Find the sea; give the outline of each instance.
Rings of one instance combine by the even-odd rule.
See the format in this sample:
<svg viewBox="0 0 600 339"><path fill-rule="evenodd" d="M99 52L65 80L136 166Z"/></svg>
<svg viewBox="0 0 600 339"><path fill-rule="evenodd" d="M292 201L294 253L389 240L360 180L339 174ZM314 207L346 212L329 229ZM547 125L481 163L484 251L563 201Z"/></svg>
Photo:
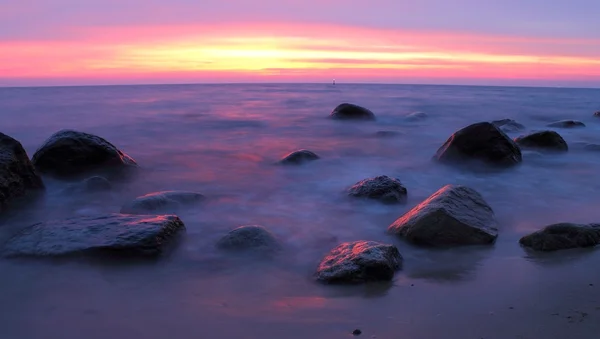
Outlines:
<svg viewBox="0 0 600 339"><path fill-rule="evenodd" d="M239 84L0 88L0 131L19 140L31 157L50 135L65 128L101 135L137 161L141 169L134 179L115 183L112 192L78 193L67 189L72 183L45 177L47 192L34 203L10 210L0 217L0 245L25 226L49 220L118 212L121 206L139 195L166 190L196 191L208 197L205 202L178 212L188 229L181 243L170 254L152 262L0 259L0 339L78 339L349 338L357 328L363 338L418 339L473 338L594 339L600 331L600 253L591 249L533 255L519 246L519 237L556 222L600 223L600 153L583 146L600 143L600 118L592 115L600 109L600 89L342 84ZM439 249L416 247L386 233L389 224L446 184L466 185L478 191L494 210L499 226L499 237L492 246ZM435 152L454 132L472 123L510 118L524 125L525 130L507 133L511 137L545 129L557 130L569 144L569 153L553 155L524 150L522 165L502 171L471 171L444 166L431 160ZM322 285L312 277L321 258L338 243L357 240L370 240L397 245L405 263L392 282L354 286ZM217 240L231 229L244 225L262 225L281 239L284 249L273 258L226 254L214 247ZM384 174L398 178L408 189L407 205L386 205L373 201L350 199L345 190L359 180ZM378 118L374 121L337 121L327 118L335 106L346 101L370 108ZM321 159L299 166L277 166L277 160L300 148L317 153ZM559 129L546 126L563 118L584 122L584 128ZM416 111L427 115L422 119L407 118Z"/></svg>

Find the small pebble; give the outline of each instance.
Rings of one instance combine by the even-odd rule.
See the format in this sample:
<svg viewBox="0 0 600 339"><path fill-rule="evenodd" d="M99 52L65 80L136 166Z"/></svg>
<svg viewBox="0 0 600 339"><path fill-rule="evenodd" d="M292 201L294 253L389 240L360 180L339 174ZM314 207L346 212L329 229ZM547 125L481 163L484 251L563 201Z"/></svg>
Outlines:
<svg viewBox="0 0 600 339"><path fill-rule="evenodd" d="M351 333L356 336L363 334L362 333L362 331L360 329L356 329Z"/></svg>

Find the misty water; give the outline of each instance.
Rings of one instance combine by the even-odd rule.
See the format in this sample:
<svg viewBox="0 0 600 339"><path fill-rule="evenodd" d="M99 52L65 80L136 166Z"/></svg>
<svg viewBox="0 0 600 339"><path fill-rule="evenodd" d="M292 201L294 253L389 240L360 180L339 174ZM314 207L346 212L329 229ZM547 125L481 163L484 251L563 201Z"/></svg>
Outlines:
<svg viewBox="0 0 600 339"><path fill-rule="evenodd" d="M48 191L35 201L15 207L0 217L0 244L23 227L41 221L77 216L118 212L123 204L140 195L161 190L193 190L208 196L207 202L178 212L188 228L183 240L167 256L152 262L65 260L32 260L0 259L0 339L264 338L347 338L358 327L366 338L595 338L600 330L600 252L581 250L542 255L529 254L518 245L519 237L554 222L600 222L600 153L583 149L582 143L600 143L600 119L592 115L600 106L600 90L586 89L322 84L264 85L204 85L20 88L0 88L1 131L21 141L30 156L53 132L68 128L101 135L135 159L142 169L134 180L115 183L113 192L89 195L65 190L70 183L44 178ZM463 184L478 190L495 211L499 224L499 237L493 246L438 250L414 247L384 232L390 223L445 184ZM512 138L564 118L584 121L586 128L556 129L569 143L570 152L562 155L525 152L523 165L497 172L470 172L441 166L430 160L440 145L455 131L473 122L510 118L526 126L525 132L509 133ZM373 240L397 245L405 260L392 283L346 287L317 284L311 276L323 255L342 241ZM214 248L218 238L236 226L256 224L267 227L284 242L284 250L272 259L223 253ZM343 191L359 180L378 175L396 176L408 188L407 205L388 205L348 198ZM367 106L378 116L375 122L343 122L326 119L333 108L343 101ZM302 147L316 152L322 159L298 167L273 165L284 155ZM427 119L411 121L404 116L416 111L427 113ZM382 138L377 131L398 132Z"/></svg>

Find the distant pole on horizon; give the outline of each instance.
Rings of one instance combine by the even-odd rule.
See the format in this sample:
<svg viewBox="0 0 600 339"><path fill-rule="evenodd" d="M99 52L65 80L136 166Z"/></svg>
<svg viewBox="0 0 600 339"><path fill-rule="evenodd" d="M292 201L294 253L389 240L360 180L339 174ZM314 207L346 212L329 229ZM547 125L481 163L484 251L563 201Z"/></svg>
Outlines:
<svg viewBox="0 0 600 339"><path fill-rule="evenodd" d="M336 79L333 79L333 83L334 87L336 83L335 80Z"/></svg>

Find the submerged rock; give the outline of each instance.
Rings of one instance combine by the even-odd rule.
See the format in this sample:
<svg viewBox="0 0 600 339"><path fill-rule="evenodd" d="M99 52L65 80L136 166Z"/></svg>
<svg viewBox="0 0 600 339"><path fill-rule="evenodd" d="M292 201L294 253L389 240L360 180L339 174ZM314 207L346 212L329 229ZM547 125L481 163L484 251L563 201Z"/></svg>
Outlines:
<svg viewBox="0 0 600 339"><path fill-rule="evenodd" d="M179 191L162 191L148 194L139 197L122 207L120 212L126 214L143 214L166 213L175 213L180 209L182 205L188 205L200 202L204 199L203 195L195 192Z"/></svg>
<svg viewBox="0 0 600 339"><path fill-rule="evenodd" d="M363 107L354 104L346 103L342 103L335 108L330 115L330 118L340 120L375 120L375 116L373 112Z"/></svg>
<svg viewBox="0 0 600 339"><path fill-rule="evenodd" d="M360 283L372 281L388 281L393 279L395 272L401 268L403 259L398 250L394 245L389 245L371 241L357 241L342 244L336 247L323 259L319 265L315 276L317 280L329 283Z"/></svg>
<svg viewBox="0 0 600 339"><path fill-rule="evenodd" d="M348 189L348 194L353 197L366 198L378 200L384 203L406 203L407 199L407 190L398 179L383 175L367 179L360 181Z"/></svg>
<svg viewBox="0 0 600 339"><path fill-rule="evenodd" d="M568 128L585 127L585 125L583 122L572 120L563 120L561 121L554 122L552 123L547 125L548 127L563 128Z"/></svg>
<svg viewBox="0 0 600 339"><path fill-rule="evenodd" d="M101 191L107 191L112 189L112 185L111 184L106 178L99 176L94 176L84 180L82 184L86 191L92 192Z"/></svg>
<svg viewBox="0 0 600 339"><path fill-rule="evenodd" d="M136 162L130 157L118 149L112 144L98 136L86 133L70 130L61 130L53 135L37 150L32 159L33 164L40 172L61 177L77 176L96 171L111 169L126 169L137 167Z"/></svg>
<svg viewBox="0 0 600 339"><path fill-rule="evenodd" d="M492 209L478 192L468 187L456 185L446 185L421 203L406 213L389 226L388 232L402 237L415 244L430 246L453 246L487 244L493 243L498 236L497 225L494 213Z"/></svg>
<svg viewBox="0 0 600 339"><path fill-rule="evenodd" d="M411 122L421 121L427 119L428 117L428 115L426 113L422 112L414 112L405 116L405 120Z"/></svg>
<svg viewBox="0 0 600 339"><path fill-rule="evenodd" d="M574 148L573 149L596 152L600 151L600 145L598 144L589 143L585 142L575 142L570 145Z"/></svg>
<svg viewBox="0 0 600 339"><path fill-rule="evenodd" d="M401 132L395 131L384 130L382 131L377 131L375 135L375 136L383 138L397 137L403 134Z"/></svg>
<svg viewBox="0 0 600 339"><path fill-rule="evenodd" d="M597 152L600 151L600 145L598 144L587 144L584 146L584 150L589 151Z"/></svg>
<svg viewBox="0 0 600 339"><path fill-rule="evenodd" d="M503 119L499 120L495 120L491 122L491 123L497 127L502 129L505 132L516 132L525 129L525 126L519 123L512 119Z"/></svg>
<svg viewBox="0 0 600 339"><path fill-rule="evenodd" d="M540 131L528 135L516 137L515 141L520 147L545 151L564 152L568 151L568 146L566 142L557 132L553 131Z"/></svg>
<svg viewBox="0 0 600 339"><path fill-rule="evenodd" d="M124 256L156 256L163 252L168 244L177 234L185 229L183 222L176 216L172 215L154 216L137 216L117 214L111 214L100 216L88 216L40 223L27 227L7 242L3 254L8 257L22 256L51 257L77 255L101 255L108 254Z"/></svg>
<svg viewBox="0 0 600 339"><path fill-rule="evenodd" d="M288 165L299 165L308 162L320 159L318 155L308 150L302 149L288 154L280 161L281 164Z"/></svg>
<svg viewBox="0 0 600 339"><path fill-rule="evenodd" d="M600 225L596 224L585 225L585 224L560 223L550 225L541 230L528 235L521 238L519 242L522 246L538 251L553 251L566 249L592 247L597 246L600 242Z"/></svg>
<svg viewBox="0 0 600 339"><path fill-rule="evenodd" d="M468 161L479 161L491 165L502 167L508 167L516 165L522 161L522 155L518 146L503 132L490 122L481 122L466 127L454 133L438 150L434 158L443 163L454 164L459 164Z"/></svg>
<svg viewBox="0 0 600 339"><path fill-rule="evenodd" d="M248 226L241 226L231 231L221 238L217 243L217 247L224 250L238 251L253 250L263 252L270 252L278 250L281 246L279 240L268 230L261 226L250 225Z"/></svg>
<svg viewBox="0 0 600 339"><path fill-rule="evenodd" d="M24 195L31 190L39 190L45 188L42 180L34 168L26 152L19 141L7 135L0 133L0 212L13 200Z"/></svg>

